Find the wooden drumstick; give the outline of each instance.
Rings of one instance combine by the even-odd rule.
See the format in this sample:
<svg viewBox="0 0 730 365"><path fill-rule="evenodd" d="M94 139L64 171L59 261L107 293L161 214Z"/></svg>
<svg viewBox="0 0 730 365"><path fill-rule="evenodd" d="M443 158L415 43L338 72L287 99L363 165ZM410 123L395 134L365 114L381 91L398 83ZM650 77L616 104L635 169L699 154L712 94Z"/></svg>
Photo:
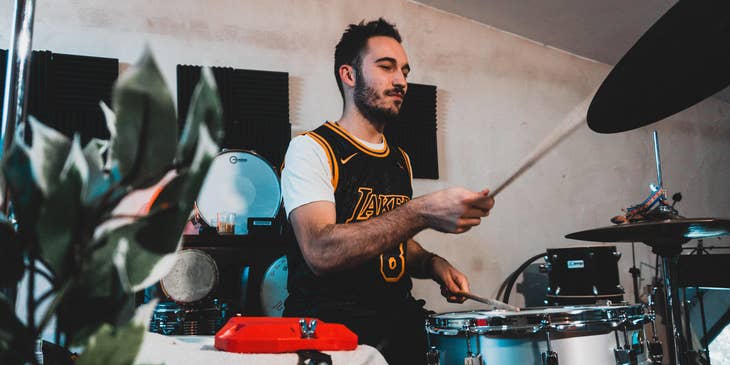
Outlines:
<svg viewBox="0 0 730 365"><path fill-rule="evenodd" d="M503 302L491 299L480 297L471 293L465 292L455 292L454 295L466 297L467 298L473 300L492 306L496 308L510 311L514 311L516 312L520 310L519 308L505 303Z"/></svg>
<svg viewBox="0 0 730 365"><path fill-rule="evenodd" d="M523 161L521 165L507 178L489 193L489 197L494 197L520 176L569 135L583 125L586 120L587 109L593 97L593 93L591 95L574 108L558 126L546 137L541 142Z"/></svg>

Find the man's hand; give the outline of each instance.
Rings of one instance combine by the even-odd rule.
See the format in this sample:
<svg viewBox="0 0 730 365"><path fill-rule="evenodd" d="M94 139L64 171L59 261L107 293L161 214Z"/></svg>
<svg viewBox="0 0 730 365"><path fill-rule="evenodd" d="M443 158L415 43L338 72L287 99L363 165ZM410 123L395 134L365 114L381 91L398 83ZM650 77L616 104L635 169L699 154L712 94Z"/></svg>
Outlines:
<svg viewBox="0 0 730 365"><path fill-rule="evenodd" d="M434 256L432 260L433 264L433 277L441 286L441 294L446 298L448 302L455 303L463 303L467 298L452 294L458 292L470 292L468 280L465 275L452 266L449 262L439 256Z"/></svg>
<svg viewBox="0 0 730 365"><path fill-rule="evenodd" d="M455 187L438 191L424 196L413 201L419 204L419 212L425 220L427 226L436 230L449 233L462 233L467 231L472 227L480 224L482 217L486 217L494 205L494 199L488 196L489 190L484 190L480 192L475 192L459 187Z"/></svg>

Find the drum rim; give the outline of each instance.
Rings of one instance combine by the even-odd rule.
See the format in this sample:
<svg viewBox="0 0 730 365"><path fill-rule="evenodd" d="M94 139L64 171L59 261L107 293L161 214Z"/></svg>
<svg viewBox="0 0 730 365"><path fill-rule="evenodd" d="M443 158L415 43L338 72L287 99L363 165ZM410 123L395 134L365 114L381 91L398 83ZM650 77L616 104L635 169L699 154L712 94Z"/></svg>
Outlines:
<svg viewBox="0 0 730 365"><path fill-rule="evenodd" d="M546 329L552 333L565 333L604 332L619 329L635 329L650 321L650 315L645 313L645 307L642 303L632 305L538 307L534 310L555 308L566 309L562 311L542 314L538 313L521 314L503 311L482 311L476 310L460 312L448 312L429 315L426 321L426 328L429 333L434 334L455 335L466 333L481 335L532 335L542 332ZM466 317L445 319L438 317L447 314L456 314L464 313ZM477 319L486 318L493 320L494 324L478 325ZM467 317L467 313L482 314L481 317ZM486 313L501 313L497 315L488 316L482 315ZM548 319L548 323L541 323L543 319Z"/></svg>
<svg viewBox="0 0 730 365"><path fill-rule="evenodd" d="M206 295L199 299L192 301L186 301L178 300L172 297L168 292L163 282L164 278L168 275L160 279L159 283L162 291L165 296L173 302L181 306L188 306L198 304L204 302L208 299L210 299L211 295L215 290L218 286L220 278L220 271L217 264L212 256L204 251L199 249L189 248L191 249L183 249L177 252L177 254L188 253L193 253L197 254L201 253L213 264L213 268L215 273L214 281L212 286L210 290Z"/></svg>
<svg viewBox="0 0 730 365"><path fill-rule="evenodd" d="M279 201L275 209L273 216L267 218L274 218L278 216L281 210L282 203L283 199L283 194L281 191L281 180L280 175L277 171L276 167L264 157L258 153L252 150L240 149L222 149L214 158L214 159L224 154L237 152L244 153L248 153L264 162L273 172L276 179L279 190ZM211 223L209 219L206 219L204 215L197 205L198 197L195 198L194 204L194 208L200 218L204 223L210 227L215 227ZM266 218L264 217L256 217L259 218ZM198 196L199 196L200 192L199 191ZM201 187L202 190L202 184Z"/></svg>

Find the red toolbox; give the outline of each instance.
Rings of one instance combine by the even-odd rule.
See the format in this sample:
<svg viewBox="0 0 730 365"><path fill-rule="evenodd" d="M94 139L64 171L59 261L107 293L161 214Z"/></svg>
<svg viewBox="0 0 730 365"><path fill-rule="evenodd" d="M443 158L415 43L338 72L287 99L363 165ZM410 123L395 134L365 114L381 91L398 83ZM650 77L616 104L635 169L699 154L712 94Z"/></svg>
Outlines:
<svg viewBox="0 0 730 365"><path fill-rule="evenodd" d="M317 319L308 318L254 317L241 317L232 317L217 333L215 337L215 347L222 351L242 353L276 353L295 352L299 350L307 350L330 351L353 350L357 347L358 339L355 334L342 324L326 323Z"/></svg>

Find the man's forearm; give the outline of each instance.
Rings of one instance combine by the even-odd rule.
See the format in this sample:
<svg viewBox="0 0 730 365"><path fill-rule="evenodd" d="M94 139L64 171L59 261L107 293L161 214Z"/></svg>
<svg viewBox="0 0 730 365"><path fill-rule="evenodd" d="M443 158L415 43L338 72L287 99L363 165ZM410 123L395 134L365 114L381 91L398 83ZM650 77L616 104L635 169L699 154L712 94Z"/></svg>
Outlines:
<svg viewBox="0 0 730 365"><path fill-rule="evenodd" d="M310 239L303 249L305 257L311 268L315 273L321 275L356 266L372 258L378 254L395 247L401 242L405 242L417 233L427 227L426 221L419 212L420 204L417 198L391 211L365 221L347 224L329 224L310 234Z"/></svg>
<svg viewBox="0 0 730 365"><path fill-rule="evenodd" d="M412 239L409 239L407 248L408 250L408 263L407 268L410 275L415 278L422 279L433 279L433 259L439 257L439 256L424 249L419 243Z"/></svg>

